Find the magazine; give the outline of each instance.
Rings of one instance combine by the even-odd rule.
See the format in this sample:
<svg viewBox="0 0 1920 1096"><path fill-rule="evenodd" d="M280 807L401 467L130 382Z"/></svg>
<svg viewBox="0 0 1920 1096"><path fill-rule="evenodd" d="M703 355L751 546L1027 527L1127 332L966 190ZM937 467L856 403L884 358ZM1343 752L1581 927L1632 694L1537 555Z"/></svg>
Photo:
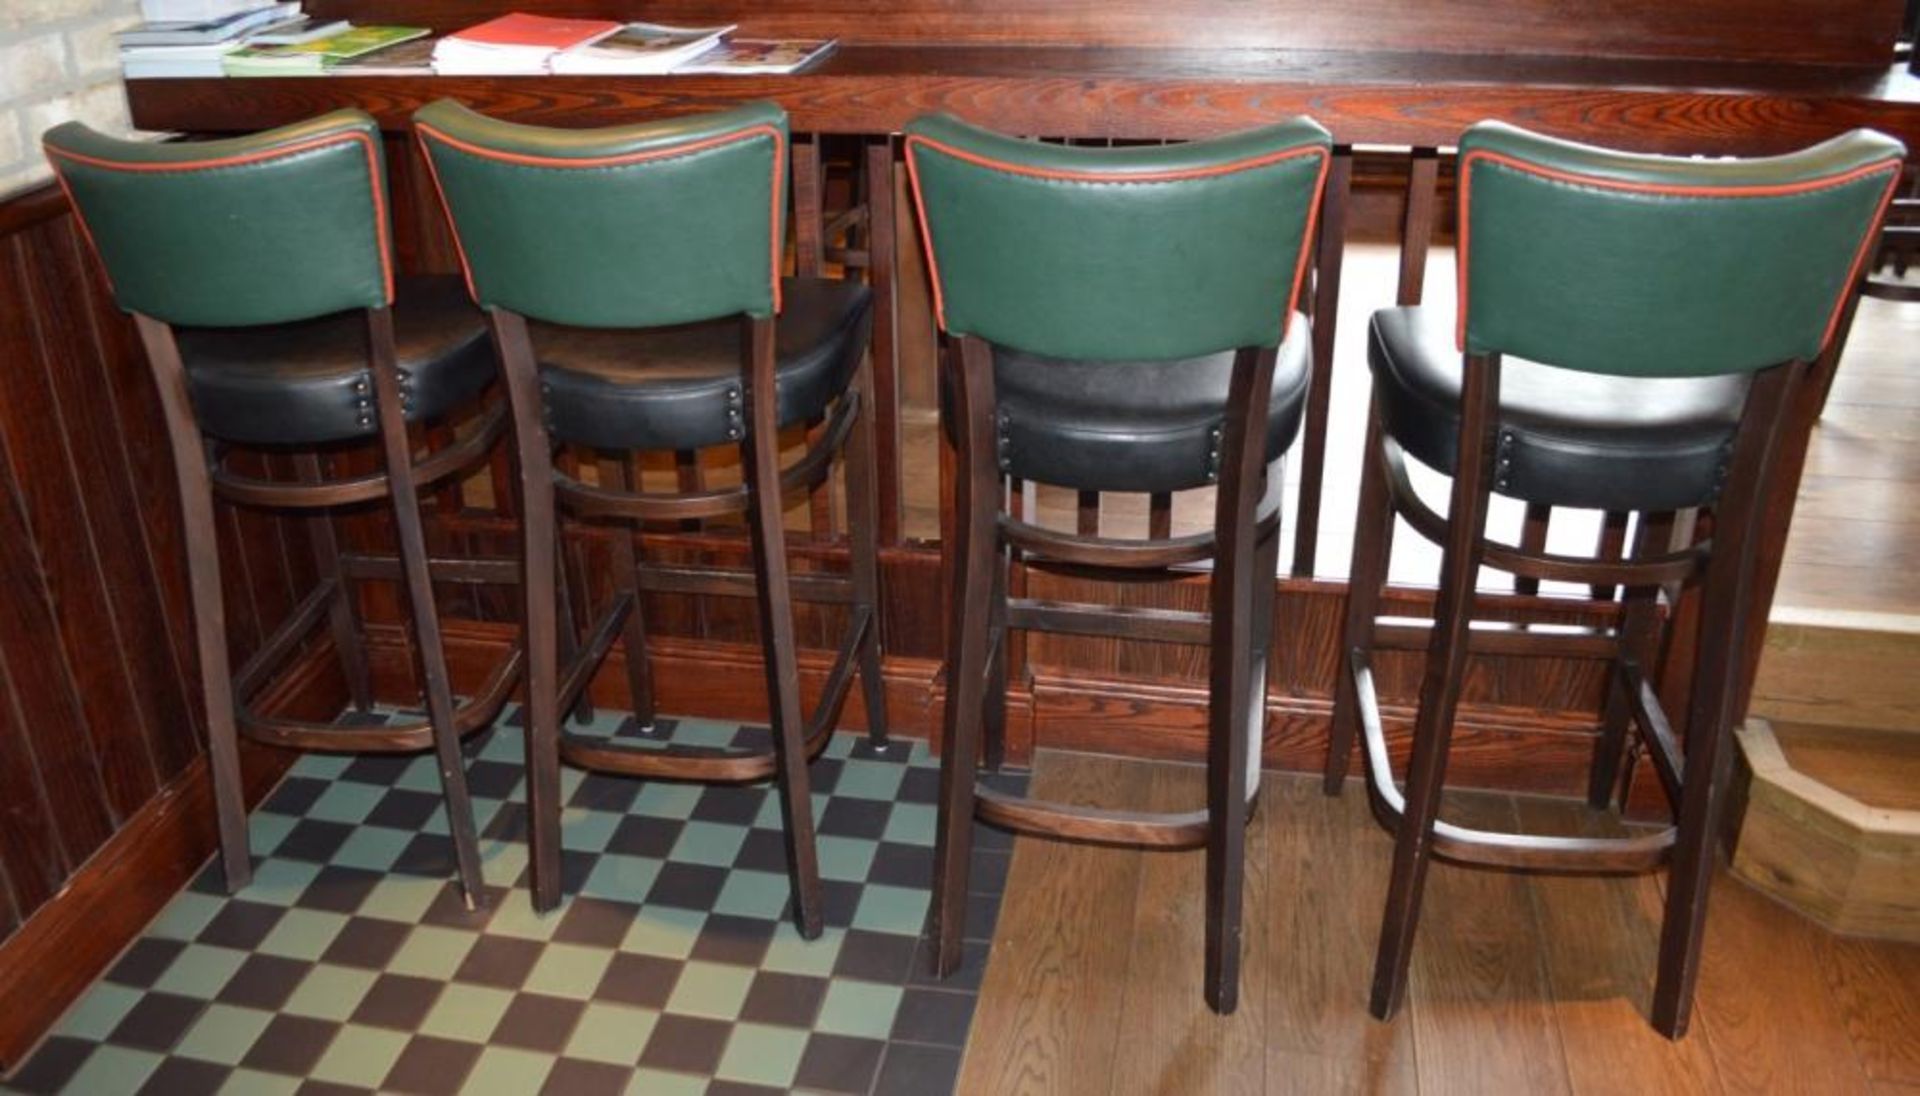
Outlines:
<svg viewBox="0 0 1920 1096"><path fill-rule="evenodd" d="M622 30L622 24L606 20L558 19L515 12L440 38L432 55L436 73L458 75L530 74L547 72L550 59L561 51L585 46Z"/></svg>
<svg viewBox="0 0 1920 1096"><path fill-rule="evenodd" d="M676 74L787 74L804 68L833 51L838 40L783 40L734 38L725 41L672 70Z"/></svg>
<svg viewBox="0 0 1920 1096"><path fill-rule="evenodd" d="M418 38L351 59L344 59L325 67L324 74L331 75L376 76L433 76L432 55L437 40Z"/></svg>
<svg viewBox="0 0 1920 1096"><path fill-rule="evenodd" d="M588 45L562 51L551 58L550 70L557 74L649 74L670 72L682 63L713 49L734 26L691 28L634 22Z"/></svg>
<svg viewBox="0 0 1920 1096"><path fill-rule="evenodd" d="M223 57L223 70L231 76L271 76L318 75L328 67L343 61L368 55L392 46L424 37L430 32L426 28L397 26L367 26L353 28L334 35L294 45L249 47Z"/></svg>

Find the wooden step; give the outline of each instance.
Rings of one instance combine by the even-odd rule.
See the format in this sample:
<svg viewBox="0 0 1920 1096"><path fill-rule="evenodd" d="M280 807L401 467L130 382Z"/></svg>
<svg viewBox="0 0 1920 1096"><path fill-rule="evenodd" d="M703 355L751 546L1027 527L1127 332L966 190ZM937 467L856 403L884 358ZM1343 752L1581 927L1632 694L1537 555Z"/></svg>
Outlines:
<svg viewBox="0 0 1920 1096"><path fill-rule="evenodd" d="M1920 617L1901 614L1775 608L1769 621L1766 644L1755 682L1749 713L1784 723L1809 723L1920 734L1920 630Z"/></svg>
<svg viewBox="0 0 1920 1096"><path fill-rule="evenodd" d="M1750 779L1733 865L1734 874L1837 932L1920 943L1920 734L1874 728L1850 728L1750 718L1738 735Z"/></svg>

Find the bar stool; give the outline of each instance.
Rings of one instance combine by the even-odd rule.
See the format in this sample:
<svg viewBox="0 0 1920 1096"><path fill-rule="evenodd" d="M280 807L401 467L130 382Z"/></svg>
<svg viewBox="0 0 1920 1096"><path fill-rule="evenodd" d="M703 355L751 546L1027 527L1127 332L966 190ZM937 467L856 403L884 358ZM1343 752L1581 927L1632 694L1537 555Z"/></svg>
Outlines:
<svg viewBox="0 0 1920 1096"><path fill-rule="evenodd" d="M457 279L395 277L378 126L361 111L342 111L250 136L195 144L118 141L71 122L44 135L45 150L123 309L132 313L158 387L178 478L222 859L229 890L243 887L251 875L237 736L294 749L397 752L436 751L457 869L469 906L481 901L480 865L460 746L461 737L491 724L519 675L517 653L498 662L477 695L454 703L431 581L514 581L511 561L450 561L438 576L428 564L419 494L484 460L506 426L504 409L495 406L466 437L416 460L407 429L476 402L495 375L481 317L464 298ZM355 707L365 712L373 701L366 653L359 633L354 581L400 578L408 598L416 668L426 696L426 718L378 727L320 724L258 713L249 706L324 617L328 622ZM307 512L319 583L236 673L230 668L213 505L216 496L238 505ZM342 554L327 511L385 499L390 502L399 556ZM235 471L227 460L230 445L292 449L302 483L278 482ZM385 469L331 480L323 474L322 454L378 438Z"/></svg>
<svg viewBox="0 0 1920 1096"><path fill-rule="evenodd" d="M416 128L453 227L472 295L488 314L513 410L526 540L526 618L529 623L528 748L534 902L542 910L560 902L558 762L643 777L731 782L777 777L798 928L809 939L822 931L822 912L807 764L829 740L857 666L874 747L887 744L876 540L870 367L863 361L871 322L871 294L857 283L781 276L789 137L784 111L763 102L716 114L592 130L555 130L498 122L443 99L416 113ZM638 595L649 588L750 597L758 608L773 738L772 750L759 752L641 746L560 729L559 723L623 633L629 689L642 720L650 718L651 690ZM613 595L570 665L557 666L553 554L556 495L575 515L613 521ZM782 516L782 493L823 483L837 454L845 455L851 568L848 576L789 575ZM628 522L744 513L749 519L753 572L647 566L636 555ZM622 457L629 450L686 450L738 444L746 479L741 487L679 493L639 491ZM812 718L802 722L791 600L845 603L850 621ZM556 444L619 455L599 461L600 483L590 483L553 469ZM781 468L778 430L824 416L825 424L798 462Z"/></svg>
<svg viewBox="0 0 1920 1096"><path fill-rule="evenodd" d="M1730 775L1729 733L1743 704L1741 675L1756 557L1777 452L1812 363L1829 353L1901 167L1902 146L1876 132L1856 131L1793 155L1751 160L1698 160L1616 153L1483 122L1460 141L1459 319L1415 307L1375 312L1368 341L1374 388L1326 788L1338 795L1357 727L1364 732L1370 795L1397 840L1372 992L1373 1014L1388 1019L1402 999L1426 869L1431 857L1506 868L1622 872L1672 863L1651 1022L1672 1039L1686 1032L1698 968L1714 848ZM1674 824L1656 833L1610 840L1492 833L1437 820L1450 735L1470 654L1600 657L1612 664L1606 710L1591 769L1590 800L1604 807L1612 797L1631 723L1673 809ZM1469 629L1482 564L1528 578L1623 586L1623 621L1611 635L1561 635L1512 629ZM1488 500L1495 492L1531 503L1640 513L1640 547L1628 561L1608 562L1512 547L1485 539ZM1659 589L1691 580L1703 583L1703 618L1682 743L1647 677L1660 647ZM1432 629L1376 622L1396 516L1444 549ZM1405 795L1394 784L1373 683L1370 654L1378 647L1425 648L1427 655ZM1405 455L1452 477L1448 515L1434 513L1409 486ZM1710 507L1712 538L1674 550L1672 511Z"/></svg>
<svg viewBox="0 0 1920 1096"><path fill-rule="evenodd" d="M1221 1014L1236 1007L1245 826L1256 791L1279 534L1280 475L1272 469L1297 434L1309 375L1310 331L1294 310L1332 145L1326 131L1304 118L1218 140L1131 149L1071 148L1014 139L935 114L908 126L906 152L948 352L951 422L960 460L932 927L936 973L949 974L960 960L973 817L1017 831L1105 843L1208 850L1205 998ZM1004 720L1006 635L1016 628L1204 645L1212 648L1206 809L1168 815L1097 809L1012 797L975 783L984 722L990 763L997 764ZM1216 485L1215 527L1208 533L1152 541L1072 535L1021 521L1002 509L1009 476L1092 491L1162 492ZM1036 566L1158 571L1211 559L1210 612L1145 611L1010 598L1006 587L1010 551Z"/></svg>

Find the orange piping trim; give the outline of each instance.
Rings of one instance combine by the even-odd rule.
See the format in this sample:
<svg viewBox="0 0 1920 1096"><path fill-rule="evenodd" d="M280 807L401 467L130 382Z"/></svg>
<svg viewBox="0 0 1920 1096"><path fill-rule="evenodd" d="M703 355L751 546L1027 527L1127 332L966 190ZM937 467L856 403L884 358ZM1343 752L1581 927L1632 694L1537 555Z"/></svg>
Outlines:
<svg viewBox="0 0 1920 1096"><path fill-rule="evenodd" d="M414 133L415 143L425 163L436 194L437 201L450 232L461 267L462 276L471 300L478 304L478 296L458 225L453 216L438 175L436 166L421 125L416 124Z"/></svg>
<svg viewBox="0 0 1920 1096"><path fill-rule="evenodd" d="M278 158L347 141L359 141L367 157L370 187L376 218L376 242L380 257L386 302L390 307L394 300L394 276L391 255L392 244L383 188L378 185L377 154L372 139L362 131L350 131L345 133L325 135L288 145L229 157L159 163L129 163L102 159L49 146L44 149L50 161L67 160L109 170L155 173L169 173L239 166ZM55 162L55 172L89 243L98 257L98 249L63 175Z"/></svg>
<svg viewBox="0 0 1920 1096"><path fill-rule="evenodd" d="M1292 293L1283 316L1282 336L1283 342L1298 299L1330 163L1329 150L1318 145L1294 148L1253 158L1198 168L1121 175L1091 171L1062 171L1028 167L975 154L913 133L905 139L908 173L932 283L937 320L942 331L947 331L942 280L927 221L914 149L921 144L971 164L1016 175L1062 181L1091 182L1123 184L1178 181L1219 176L1262 167L1302 156L1319 156L1321 162L1305 227L1305 237L1297 262Z"/></svg>
<svg viewBox="0 0 1920 1096"><path fill-rule="evenodd" d="M1870 230L1863 237L1849 274L1832 309L1821 342L1822 350L1831 343L1850 292L1858 281L1900 177L1902 163L1896 159L1865 165L1841 174L1790 184L1759 184L1733 187L1678 186L1605 179L1535 165L1495 151L1477 150L1464 157L1458 169L1462 181L1456 266L1457 307L1456 328L1456 350L1464 353L1468 303L1467 267L1470 248L1470 201L1473 163L1483 160L1527 174L1593 188L1680 197L1727 198L1781 197L1808 193L1845 185L1883 171L1891 173Z"/></svg>
<svg viewBox="0 0 1920 1096"><path fill-rule="evenodd" d="M677 145L609 156L581 158L557 158L494 150L452 137L428 124L415 122L415 132L422 145L436 189L451 226L453 218L424 142L430 137L479 158L528 166L563 168L581 168L622 166L691 154L764 135L772 139L775 147L772 176L771 245L770 277L775 314L782 309L780 269L783 247L780 212L784 201L786 147L778 128L763 123L730 133ZM470 293L474 297L472 274L459 239L458 228L454 225L454 236Z"/></svg>

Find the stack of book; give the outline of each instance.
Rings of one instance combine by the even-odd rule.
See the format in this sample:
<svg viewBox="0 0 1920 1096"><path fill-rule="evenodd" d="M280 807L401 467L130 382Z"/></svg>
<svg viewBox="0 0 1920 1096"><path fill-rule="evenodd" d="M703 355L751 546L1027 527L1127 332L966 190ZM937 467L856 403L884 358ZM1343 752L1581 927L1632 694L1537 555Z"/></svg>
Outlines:
<svg viewBox="0 0 1920 1096"><path fill-rule="evenodd" d="M117 35L124 75L128 78L221 75L223 57L264 34L296 33L308 23L297 1L260 6L256 5L243 10L198 18L152 19ZM162 4L153 8L162 14L210 10L206 4L198 7L168 7Z"/></svg>
<svg viewBox="0 0 1920 1096"><path fill-rule="evenodd" d="M515 12L441 38L431 53L434 72L445 75L508 75L549 73L572 75L695 73L780 73L796 71L833 49L833 40L772 40L728 39L735 26L681 27L647 23L622 24L603 20L560 19Z"/></svg>

